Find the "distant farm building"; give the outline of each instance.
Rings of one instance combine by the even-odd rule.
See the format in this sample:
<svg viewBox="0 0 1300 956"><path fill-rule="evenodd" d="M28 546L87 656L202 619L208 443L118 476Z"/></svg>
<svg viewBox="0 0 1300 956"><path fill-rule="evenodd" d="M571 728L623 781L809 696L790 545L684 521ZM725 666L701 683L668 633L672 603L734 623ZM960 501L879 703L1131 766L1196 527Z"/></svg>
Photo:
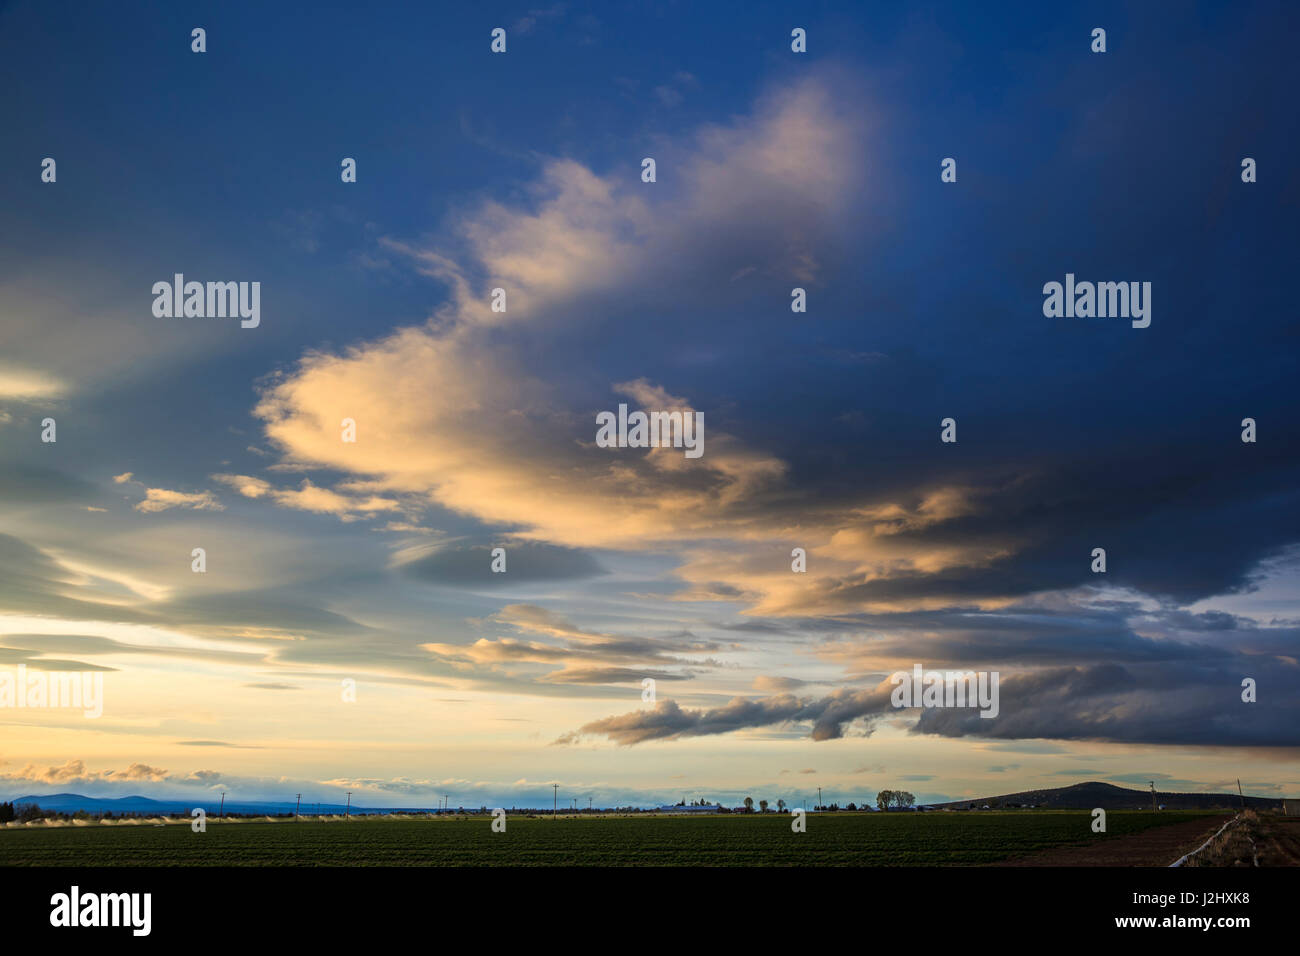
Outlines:
<svg viewBox="0 0 1300 956"><path fill-rule="evenodd" d="M701 805L668 805L660 806L656 812L666 814L687 814L716 813L721 812L721 807L716 804L705 804ZM739 809L743 812L743 807Z"/></svg>

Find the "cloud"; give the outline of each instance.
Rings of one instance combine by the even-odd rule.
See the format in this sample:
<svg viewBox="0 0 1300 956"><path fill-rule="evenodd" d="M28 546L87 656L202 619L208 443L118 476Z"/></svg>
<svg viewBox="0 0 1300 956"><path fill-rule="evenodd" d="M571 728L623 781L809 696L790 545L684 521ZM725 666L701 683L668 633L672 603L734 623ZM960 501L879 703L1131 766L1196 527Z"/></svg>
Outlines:
<svg viewBox="0 0 1300 956"><path fill-rule="evenodd" d="M89 779L102 779L102 774L89 777L83 760L69 760L64 765L40 768L32 763L15 772L2 774L5 779L54 784L61 784L71 782L79 782Z"/></svg>
<svg viewBox="0 0 1300 956"><path fill-rule="evenodd" d="M566 4L555 4L550 7L530 9L527 14L517 19L514 23L512 30L522 36L530 35L539 22L556 20L562 17L566 9Z"/></svg>
<svg viewBox="0 0 1300 956"><path fill-rule="evenodd" d="M134 506L135 510L146 513L154 513L177 508L206 511L222 511L224 507L211 491L189 493L160 488L149 488L142 482L136 480L133 473L128 471L113 477L114 483L138 485L145 488L145 498Z"/></svg>
<svg viewBox="0 0 1300 956"><path fill-rule="evenodd" d="M84 500L95 494L95 487L88 482L48 467L6 461L4 468L0 470L0 501L34 505L51 504Z"/></svg>
<svg viewBox="0 0 1300 956"><path fill-rule="evenodd" d="M269 586L235 591L171 589L133 582L130 576L73 565L66 557L56 557L13 536L0 534L0 605L9 613L77 621L150 626L149 636L158 641L161 631L252 641L255 645L245 652L220 648L179 646L163 638L167 646L136 645L88 635L11 635L2 640L41 653L50 648L76 655L103 653L152 653L251 665L265 664L268 658L289 659L296 656L335 663L374 664L381 656L381 646L374 641L378 632L324 606L321 594L282 586ZM364 647L353 642L323 638L356 637L368 634L372 642ZM323 639L309 644L300 640L307 635ZM267 646L266 638L290 639ZM408 664L412 652L405 647Z"/></svg>
<svg viewBox="0 0 1300 956"><path fill-rule="evenodd" d="M177 745L182 746L217 747L233 747L237 746L228 743L224 741L212 740L185 740L181 741L177 741Z"/></svg>
<svg viewBox="0 0 1300 956"><path fill-rule="evenodd" d="M146 513L154 513L176 508L181 508L205 511L221 511L225 508L210 491L190 493L158 488L146 488L146 498L134 506L135 510Z"/></svg>
<svg viewBox="0 0 1300 956"><path fill-rule="evenodd" d="M11 783L32 783L65 786L69 785L113 781L119 780L157 782L167 779L167 771L142 763L132 763L124 770L112 770L90 771L83 760L73 759L61 765L42 767L30 763L15 772L0 774L0 778Z"/></svg>
<svg viewBox="0 0 1300 956"><path fill-rule="evenodd" d="M451 300L429 323L336 353L310 352L293 369L269 381L255 410L285 469L328 468L359 476L390 495L416 495L477 520L514 528L519 536L568 547L625 547L750 533L757 498L780 483L787 465L767 454L746 448L720 427L708 428L704 458L690 462L671 449L611 452L594 446L595 412L611 406L610 390L646 404L696 411L688 397L649 379L609 382L605 394L570 387L562 373L539 366L529 343L538 331L590 324L596 298L657 296L665 286L710 288L719 255L742 258L726 271L752 264L771 274L815 280L821 248L833 232L839 193L856 173L857 122L821 81L809 81L764 100L751 117L701 129L675 169L673 186L651 195L623 173L604 177L569 159L547 162L527 208L487 202L455 223L452 251L390 240L389 247L450 288ZM355 418L361 436L355 446L339 442L335 421ZM491 311L488 290L507 289L507 312Z"/></svg>
<svg viewBox="0 0 1300 956"><path fill-rule="evenodd" d="M619 744L630 745L651 741L720 734L799 721L811 721L813 740L835 739L843 735L845 725L860 718L880 716L890 711L889 686L864 690L841 690L821 699L803 699L787 694L763 698L735 698L719 708L685 709L671 700L661 700L654 709L638 711L591 722L558 739L556 743L575 743L587 736L605 736Z"/></svg>
<svg viewBox="0 0 1300 956"><path fill-rule="evenodd" d="M344 520L400 510L401 506L397 500L374 495L363 496L346 494L315 485L308 479L304 478L297 489L276 488L266 480L250 476L233 474L213 474L211 479L228 486L245 497L254 499L267 498L284 507L316 513L337 515Z"/></svg>
<svg viewBox="0 0 1300 956"><path fill-rule="evenodd" d="M692 680L695 671L717 666L711 659L693 657L716 650L717 645L686 632L660 637L635 637L582 630L554 612L532 605L513 604L504 608L493 620L522 633L542 636L545 640L523 640L515 637L481 638L471 644L421 643L420 648L457 672L486 680L527 673L536 684L565 685L639 684L646 678L667 681Z"/></svg>
<svg viewBox="0 0 1300 956"><path fill-rule="evenodd" d="M808 682L796 678L761 675L754 679L752 687L756 690L770 692L791 692L803 686Z"/></svg>
<svg viewBox="0 0 1300 956"><path fill-rule="evenodd" d="M584 579L608 573L593 557L584 551L557 547L529 541L504 542L506 554L505 573L493 572L492 545L446 545L399 565L400 570L408 576L429 583L455 587L469 586L495 588L513 587L519 584Z"/></svg>
<svg viewBox="0 0 1300 956"><path fill-rule="evenodd" d="M1237 662L1235 668L1184 662L1152 665L1110 664L1047 669L1005 676L1000 687L1001 711L996 719L986 721L970 710L937 708L922 710L913 732L951 737L975 736L999 739L1036 738L1148 744L1300 748L1300 700L1285 695L1250 703L1241 702L1240 676L1254 676L1261 686L1296 686L1300 671L1294 662L1257 659Z"/></svg>
<svg viewBox="0 0 1300 956"><path fill-rule="evenodd" d="M890 697L893 686L887 679L870 688L844 688L822 698L799 698L790 694L735 699L721 708L690 710L666 700L652 711L636 711L591 722L557 740L569 744L588 736L603 736L626 746L653 740L717 734L797 722L812 722L811 738L816 741L840 738L856 720L868 736L875 721L892 713L909 719L911 734L1001 740L1012 739L1081 740L1144 744L1300 748L1300 701L1282 694L1250 704L1241 700L1241 677L1252 676L1259 686L1292 687L1300 677L1300 668L1293 658L1273 658L1261 655L1235 655L1228 660L1171 658L1143 663L1103 663L1074 667L1048 667L1000 674L1000 712L993 719L981 717L979 708L942 707L895 709Z"/></svg>
<svg viewBox="0 0 1300 956"><path fill-rule="evenodd" d="M154 767L141 763L132 763L126 770L117 774L118 779L160 781L167 778L167 771L163 769Z"/></svg>
<svg viewBox="0 0 1300 956"><path fill-rule="evenodd" d="M749 114L647 147L660 158L660 183L640 184L634 167L599 170L571 159L549 159L511 198L462 206L432 238L389 237L382 246L394 263L438 280L447 299L424 324L306 354L264 382L255 411L273 450L267 471L223 462L213 480L248 501L407 533L422 530L426 510L453 533L365 561L382 587L378 611L363 588L324 579L214 593L116 594L53 547L45 552L0 537L0 594L37 613L172 626L271 647L250 657L258 664L368 662L418 675L450 675L456 688L476 685L555 695L646 678L685 682L717 667L711 639L690 633L693 601L747 616L715 625L759 642L798 642L824 681L782 674L768 658L654 716L624 715L582 725L622 743L808 724L818 740L869 729L884 711L873 687L882 672L920 657L929 666L998 664L1013 688L1041 679L1044 698L995 723L909 712L901 722L940 736L1064 734L1099 740L1117 732L1087 710L1089 680L1060 678L1081 705L1056 700L1048 677L1064 665L1114 682L1103 704L1131 717L1133 740L1165 740L1190 731L1164 724L1143 695L1170 695L1164 712L1212 726L1202 738L1287 744L1250 725L1245 711L1220 724L1182 698L1223 691L1200 677L1239 670L1287 680L1296 636L1292 626L1248 626L1224 612L1199 615L1169 606L1255 585L1259 558L1296 536L1294 464L1268 442L1253 450L1250 468L1230 467L1171 434L1154 459L1145 436L1129 451L987 417L1002 404L1031 419L1046 393L1027 370L1024 383L939 334L917 355L898 348L891 317L916 306L896 288L852 302L858 288L841 280L867 256L858 195L880 190L870 174L885 144L864 142L859 104L817 75L762 99ZM594 413L618 403L706 412L706 456L593 448ZM852 340L808 350L784 325L761 327L761 314L798 282L820 293L828 312L854 319ZM632 559L617 552L641 552L658 577L635 595L611 575L596 613L514 602L499 610L491 592L534 587L508 600L557 601ZM995 379L992 404L974 386L963 393L963 450L937 448L930 408L960 376ZM418 594L422 613L455 591L476 616L464 628L431 626L390 597ZM220 510L214 493L147 489L138 510ZM33 469L9 480L15 497L76 493ZM1098 541L1110 549L1112 590L1097 589L1085 556ZM43 648L72 656L136 651L61 637ZM768 375L755 345L776 343L790 375ZM718 325L740 344L730 353L694 343ZM510 572L491 575L488 548L506 546ZM651 605L649 629L625 617L632 600ZM489 291L501 285L510 295L506 313L490 310ZM359 442L340 442L337 422L357 419ZM808 573L790 571L791 548L807 549ZM962 327L986 322L976 295ZM790 403L816 386L826 401ZM754 694L721 704L752 678ZM683 618L670 629L656 622L665 611ZM992 421L1006 444L987 441Z"/></svg>
<svg viewBox="0 0 1300 956"><path fill-rule="evenodd" d="M29 369L0 366L0 400L12 400L28 402L53 399L63 396L66 391L65 385L56 378L44 372Z"/></svg>

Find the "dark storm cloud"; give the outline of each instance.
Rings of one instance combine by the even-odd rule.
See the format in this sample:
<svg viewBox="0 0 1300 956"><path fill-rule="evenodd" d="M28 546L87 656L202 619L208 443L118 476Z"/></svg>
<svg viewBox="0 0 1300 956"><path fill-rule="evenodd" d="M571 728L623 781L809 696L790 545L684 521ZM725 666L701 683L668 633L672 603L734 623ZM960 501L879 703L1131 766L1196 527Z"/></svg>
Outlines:
<svg viewBox="0 0 1300 956"><path fill-rule="evenodd" d="M1059 601L1038 606L1026 604L986 611L972 608L853 616L838 622L842 633L850 621L857 626L855 635L832 638L820 646L822 655L857 670L877 671L881 660L922 660L929 666L1043 666L1068 663L1188 661L1209 664L1226 661L1244 651L1266 653L1300 640L1300 628L1260 626L1251 621L1215 613L1213 629L1204 627L1201 617L1183 612L1147 611L1130 604L1105 607Z"/></svg>
<svg viewBox="0 0 1300 956"><path fill-rule="evenodd" d="M605 736L618 743L628 745L654 740L721 734L797 721L813 721L812 739L823 740L840 737L846 724L861 717L883 715L890 708L888 688L881 690L841 690L821 699L802 699L789 694L758 698L735 698L720 707L694 710L682 708L671 700L660 701L653 709L637 711L588 723L576 731L562 736L556 743L574 743L586 736Z"/></svg>
<svg viewBox="0 0 1300 956"><path fill-rule="evenodd" d="M634 744L654 740L725 733L752 727L761 727L792 719L804 709L802 703L794 697L783 696L775 698L745 700L737 699L722 707L705 710L685 710L671 700L662 701L652 710L638 711L589 723L576 732L562 736L556 743L574 743L584 736L603 735L621 744Z"/></svg>
<svg viewBox="0 0 1300 956"><path fill-rule="evenodd" d="M1026 474L1012 481L1002 476L977 477L954 470L942 459L929 464L926 479L930 484L972 487L973 513L891 532L885 539L891 546L914 545L923 552L954 548L987 559L934 570L899 570L865 580L861 576L820 579L803 597L808 610L850 609L870 603L944 602L959 605L1087 585L1127 587L1182 606L1209 597L1252 589L1260 564L1300 540L1300 463L1288 447L1257 452L1226 425L1222 442L1164 447L1160 456L1132 456L1109 449L1094 462L1044 465L1045 453L1025 461ZM897 489L878 492L882 501L915 500L915 490ZM1106 550L1107 570L1103 575L1091 572L1092 549ZM1201 626L1213 628L1217 622L1207 618Z"/></svg>
<svg viewBox="0 0 1300 956"><path fill-rule="evenodd" d="M870 735L872 722L892 714L919 715L913 734L990 739L1040 738L1150 744L1279 748L1300 748L1300 700L1294 694L1300 670L1292 661L1240 654L1231 661L1206 664L1179 661L1136 665L1100 664L1001 675L1000 711L989 719L973 708L895 708L891 700L892 685L886 683L874 689L841 690L823 698L800 698L786 694L762 698L737 698L719 708L691 710L665 699L655 708L597 720L561 737L558 743L573 743L587 736L604 736L621 745L725 733L795 722L812 722L812 740L837 739L856 721L863 721L862 731ZM1242 679L1255 679L1259 696L1254 704L1242 701Z"/></svg>
<svg viewBox="0 0 1300 956"><path fill-rule="evenodd" d="M953 737L973 735L998 739L1034 737L1067 740L1100 740L1125 743L1260 747L1300 747L1300 700L1293 691L1300 682L1300 668L1288 661L1242 656L1230 664L1210 665L1182 662L1147 665L1100 664L1087 667L1063 668L1007 676L1001 683L1001 711L996 719L983 719L969 711L935 708L923 710L914 732ZM1241 680L1248 677L1257 681L1258 702L1243 703Z"/></svg>

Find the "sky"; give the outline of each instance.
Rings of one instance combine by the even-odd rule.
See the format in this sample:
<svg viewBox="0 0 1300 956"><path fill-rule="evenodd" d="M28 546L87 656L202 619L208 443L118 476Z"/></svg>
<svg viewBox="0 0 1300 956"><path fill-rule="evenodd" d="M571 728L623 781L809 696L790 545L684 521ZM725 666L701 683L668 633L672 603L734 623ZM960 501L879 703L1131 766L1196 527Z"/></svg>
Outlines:
<svg viewBox="0 0 1300 956"><path fill-rule="evenodd" d="M1097 780L1167 790L1300 794L1300 431L1295 418L1297 131L1294 8L1282 3L1022 4L636 4L102 5L0 3L0 513L0 670L102 674L104 711L0 707L0 797L44 793L337 800L372 806L542 806L553 794L603 806L707 800L870 801L879 789L907 789L925 803ZM916 666L999 674L999 710L894 707L890 674ZM597 416L620 407L702 414L704 454L598 444ZM1149 319L1046 316L1045 285L1081 281L1150 283ZM260 282L260 319L156 315L154 283Z"/></svg>

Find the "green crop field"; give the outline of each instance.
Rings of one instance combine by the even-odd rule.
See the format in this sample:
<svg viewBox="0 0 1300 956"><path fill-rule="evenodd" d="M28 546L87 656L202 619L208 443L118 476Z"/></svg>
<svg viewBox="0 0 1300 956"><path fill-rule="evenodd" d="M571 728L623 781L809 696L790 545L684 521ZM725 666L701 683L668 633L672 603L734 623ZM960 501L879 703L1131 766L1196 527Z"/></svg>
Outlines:
<svg viewBox="0 0 1300 956"><path fill-rule="evenodd" d="M989 812L968 813L811 814L804 833L792 833L789 816L629 817L547 818L509 817L506 833L493 833L487 816L452 819L355 819L350 822L209 822L205 833L194 833L188 824L12 828L0 830L0 865L354 866L367 865L479 866L628 865L974 865L990 863L1042 849L1120 838L1158 826L1211 815L1200 811L1147 812L1109 811L1107 834L1092 834L1090 813L1079 811Z"/></svg>

